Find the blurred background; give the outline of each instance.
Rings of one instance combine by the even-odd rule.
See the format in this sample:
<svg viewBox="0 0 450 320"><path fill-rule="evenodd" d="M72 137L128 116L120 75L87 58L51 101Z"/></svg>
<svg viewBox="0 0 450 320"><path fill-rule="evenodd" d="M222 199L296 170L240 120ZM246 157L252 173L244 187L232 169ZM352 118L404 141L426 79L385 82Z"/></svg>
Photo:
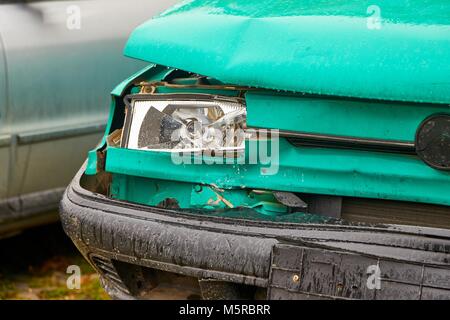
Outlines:
<svg viewBox="0 0 450 320"><path fill-rule="evenodd" d="M0 255L2 263L0 265L0 299L39 300L105 300L109 298L101 286L99 280L99 276L80 254L58 223L48 225L30 229L17 236L4 239L0 241ZM68 289L67 284L68 275L67 268L71 265L79 266L81 271L80 289Z"/></svg>
<svg viewBox="0 0 450 320"><path fill-rule="evenodd" d="M124 57L122 52L129 35L135 27L172 6L177 0L101 0L67 1L0 0L0 299L107 299L106 295L101 288L96 274L78 253L71 242L64 234L58 221L57 209L59 201L67 185L85 160L88 152L99 142L105 127L110 103L110 91L121 82L144 67L146 63ZM66 287L68 265L79 265L82 272L82 285L80 290L71 290Z"/></svg>

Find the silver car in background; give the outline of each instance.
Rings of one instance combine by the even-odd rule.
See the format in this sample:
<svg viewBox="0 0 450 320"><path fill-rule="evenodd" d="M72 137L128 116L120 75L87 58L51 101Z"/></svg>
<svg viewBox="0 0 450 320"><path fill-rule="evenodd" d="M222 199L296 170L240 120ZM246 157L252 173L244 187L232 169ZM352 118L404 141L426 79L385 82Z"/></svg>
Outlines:
<svg viewBox="0 0 450 320"><path fill-rule="evenodd" d="M109 102L107 93L122 79L144 67L147 63L125 58L122 53L126 40L133 29L152 15L156 15L174 4L176 0L126 0L56 1L0 1L0 238L30 227L52 222L57 219L57 207L63 191L85 159L86 152L98 142L107 119Z"/></svg>

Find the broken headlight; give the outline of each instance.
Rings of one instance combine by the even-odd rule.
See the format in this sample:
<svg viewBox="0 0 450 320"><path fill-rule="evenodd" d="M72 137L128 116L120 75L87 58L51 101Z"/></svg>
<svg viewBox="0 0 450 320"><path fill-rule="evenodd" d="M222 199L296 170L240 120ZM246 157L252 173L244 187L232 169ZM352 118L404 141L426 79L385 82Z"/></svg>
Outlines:
<svg viewBox="0 0 450 320"><path fill-rule="evenodd" d="M208 150L221 151L239 151L245 149L246 109L241 99L206 95L148 95L139 94L126 97L127 110L121 145L124 148L140 150L153 150L169 152L195 152Z"/></svg>

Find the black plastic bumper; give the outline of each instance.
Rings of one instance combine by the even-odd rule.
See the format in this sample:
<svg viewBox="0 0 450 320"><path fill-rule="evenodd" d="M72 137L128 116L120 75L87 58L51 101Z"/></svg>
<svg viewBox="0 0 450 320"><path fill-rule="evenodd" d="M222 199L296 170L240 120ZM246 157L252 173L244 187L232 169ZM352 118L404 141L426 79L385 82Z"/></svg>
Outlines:
<svg viewBox="0 0 450 320"><path fill-rule="evenodd" d="M268 288L267 295L269 299L340 298L371 299L450 299L450 230L400 226L380 226L374 227L339 225L309 225L239 220L227 218L208 217L116 201L83 189L79 183L83 167L66 190L60 206L60 214L64 229L80 250L93 264L102 275L107 292L118 298L131 298L132 294L122 282L111 261L117 261L204 279L211 279ZM374 274L380 281L380 285L374 287L367 283L375 283ZM380 271L379 277L374 269Z"/></svg>

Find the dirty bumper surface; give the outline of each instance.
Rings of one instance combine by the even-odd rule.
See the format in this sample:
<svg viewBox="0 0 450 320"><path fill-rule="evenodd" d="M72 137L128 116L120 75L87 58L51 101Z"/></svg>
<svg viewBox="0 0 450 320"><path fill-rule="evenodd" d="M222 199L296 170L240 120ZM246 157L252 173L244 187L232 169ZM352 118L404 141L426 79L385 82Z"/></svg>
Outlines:
<svg viewBox="0 0 450 320"><path fill-rule="evenodd" d="M131 298L130 290L124 285L114 267L114 260L203 279L212 279L267 288L267 297L272 299L335 298L380 299L425 299L450 298L450 234L448 230L424 228L389 226L366 227L362 226L275 223L199 216L163 209L141 206L112 200L83 189L78 185L83 167L67 190L61 203L60 213L65 230L85 256L91 260L103 276L105 285L112 296L119 298Z"/></svg>

